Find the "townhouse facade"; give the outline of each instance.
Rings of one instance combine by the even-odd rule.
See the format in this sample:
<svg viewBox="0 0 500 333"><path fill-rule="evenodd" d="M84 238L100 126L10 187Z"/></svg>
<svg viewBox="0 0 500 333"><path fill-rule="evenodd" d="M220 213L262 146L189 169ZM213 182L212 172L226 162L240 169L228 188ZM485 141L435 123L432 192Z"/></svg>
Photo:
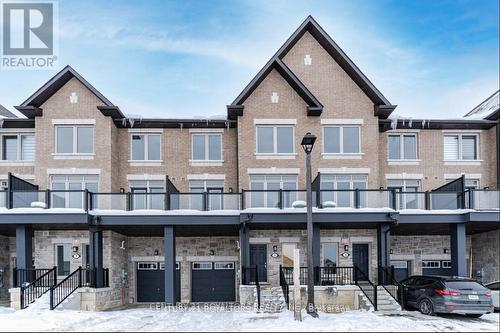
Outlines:
<svg viewBox="0 0 500 333"><path fill-rule="evenodd" d="M102 309L134 303L153 302L255 302L254 289L280 287L287 295L294 248L302 249L301 265L306 271L305 192L305 157L300 139L309 131L318 137L312 153L314 242L313 254L318 288L327 285L339 286L342 300L324 296L331 302L356 303L353 294L359 289L375 302L358 282L364 279L375 285L387 282L387 267L398 280L415 273L472 276L487 282L499 279L499 210L498 101L498 95L464 119L413 119L390 117L396 106L390 103L312 17L308 17L228 107L226 118L184 119L153 119L128 117L71 67L65 67L17 108L26 118L4 118L0 127L0 179L1 183L0 242L0 299L17 307L26 307L33 299L30 283L50 284L53 306L63 301L68 290L79 289L82 309Z"/></svg>

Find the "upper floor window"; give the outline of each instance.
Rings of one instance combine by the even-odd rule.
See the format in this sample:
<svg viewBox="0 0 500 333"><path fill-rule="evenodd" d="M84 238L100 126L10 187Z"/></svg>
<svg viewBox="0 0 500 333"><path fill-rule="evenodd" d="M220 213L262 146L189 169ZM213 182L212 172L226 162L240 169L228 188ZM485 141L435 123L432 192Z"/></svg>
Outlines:
<svg viewBox="0 0 500 333"><path fill-rule="evenodd" d="M131 137L131 160L136 161L159 161L161 158L161 134L133 134Z"/></svg>
<svg viewBox="0 0 500 333"><path fill-rule="evenodd" d="M94 128L91 126L56 126L56 154L93 154L94 152L93 136Z"/></svg>
<svg viewBox="0 0 500 333"><path fill-rule="evenodd" d="M320 178L321 202L331 201L335 202L338 207L355 207L355 194L353 190L358 189L362 190L367 188L368 177L365 175L324 175L322 174ZM366 207L366 192L360 191L360 207Z"/></svg>
<svg viewBox="0 0 500 333"><path fill-rule="evenodd" d="M222 148L221 144L222 138L221 134L192 134L192 161L222 161Z"/></svg>
<svg viewBox="0 0 500 333"><path fill-rule="evenodd" d="M417 159L417 134L392 134L388 136L388 160L413 160Z"/></svg>
<svg viewBox="0 0 500 333"><path fill-rule="evenodd" d="M396 194L395 202L396 204L396 208L393 207L394 200L392 191L388 191L388 202L391 208L397 209L422 209L424 204L423 196L418 193L420 186L420 180L416 179L392 179L387 181L387 189L394 190Z"/></svg>
<svg viewBox="0 0 500 333"><path fill-rule="evenodd" d="M291 126L257 126L256 135L256 154L294 154L294 128Z"/></svg>
<svg viewBox="0 0 500 333"><path fill-rule="evenodd" d="M323 129L323 153L328 154L359 154L361 149L360 148L360 126L325 126Z"/></svg>
<svg viewBox="0 0 500 333"><path fill-rule="evenodd" d="M6 135L2 136L2 160L9 161L33 161L35 156L35 142L34 135L30 134L17 134L13 135Z"/></svg>
<svg viewBox="0 0 500 333"><path fill-rule="evenodd" d="M444 160L478 160L478 136L473 134L455 134L453 135L444 135Z"/></svg>
<svg viewBox="0 0 500 333"><path fill-rule="evenodd" d="M131 192L132 206L134 210L145 209L152 209L163 210L164 208L165 198L164 194L165 190L165 182L160 180L130 180L129 183L130 190Z"/></svg>

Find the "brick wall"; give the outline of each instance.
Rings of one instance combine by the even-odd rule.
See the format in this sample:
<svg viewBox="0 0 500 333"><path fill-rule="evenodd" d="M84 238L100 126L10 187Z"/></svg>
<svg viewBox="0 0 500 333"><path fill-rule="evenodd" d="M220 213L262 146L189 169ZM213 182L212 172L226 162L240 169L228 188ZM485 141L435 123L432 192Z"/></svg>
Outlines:
<svg viewBox="0 0 500 333"><path fill-rule="evenodd" d="M487 283L500 280L500 259L499 255L500 251L500 230L493 231L471 235L472 243L472 254L473 258L472 263L473 276L478 277L478 271L481 271L482 279L483 283Z"/></svg>

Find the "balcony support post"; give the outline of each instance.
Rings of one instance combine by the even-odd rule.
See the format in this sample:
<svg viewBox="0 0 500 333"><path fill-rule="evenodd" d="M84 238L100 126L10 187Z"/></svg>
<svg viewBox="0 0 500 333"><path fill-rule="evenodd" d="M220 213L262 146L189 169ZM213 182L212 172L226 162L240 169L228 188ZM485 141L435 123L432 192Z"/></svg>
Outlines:
<svg viewBox="0 0 500 333"><path fill-rule="evenodd" d="M451 256L451 260L452 270L451 275L458 276L467 277L467 270L466 247L466 230L465 223L455 223L450 225L450 238Z"/></svg>
<svg viewBox="0 0 500 333"><path fill-rule="evenodd" d="M381 223L383 224L378 224L377 229L377 252L378 266L386 268L386 267L390 267L390 249L391 245L390 236L390 223ZM384 275L380 269L378 271L378 283L381 284L385 283L384 279Z"/></svg>
<svg viewBox="0 0 500 333"><path fill-rule="evenodd" d="M165 303L173 305L176 304L175 294L176 286L177 282L175 278L176 268L176 258L175 235L175 227L171 225L169 226L164 226L164 258L165 272L164 276L165 280Z"/></svg>
<svg viewBox="0 0 500 333"><path fill-rule="evenodd" d="M94 288L104 288L103 269L103 235L102 228L98 226L89 226L89 249L90 247L89 261L91 281L90 281Z"/></svg>

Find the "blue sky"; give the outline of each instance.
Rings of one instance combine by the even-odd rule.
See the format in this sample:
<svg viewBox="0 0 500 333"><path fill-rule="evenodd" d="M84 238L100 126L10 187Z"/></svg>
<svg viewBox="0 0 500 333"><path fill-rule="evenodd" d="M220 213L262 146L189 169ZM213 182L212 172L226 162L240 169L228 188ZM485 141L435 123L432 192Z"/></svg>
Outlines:
<svg viewBox="0 0 500 333"><path fill-rule="evenodd" d="M78 1L60 0L59 5L59 33L60 67L70 64L125 113L147 117L180 117L225 115L226 108L258 71L309 14L314 17L388 99L398 105L397 114L416 118L460 117L496 90L499 85L499 0L411 0L273 1L269 0L225 1L206 0L148 1L129 0L125 1ZM12 110L14 105L20 104L57 71L0 71L0 103Z"/></svg>

